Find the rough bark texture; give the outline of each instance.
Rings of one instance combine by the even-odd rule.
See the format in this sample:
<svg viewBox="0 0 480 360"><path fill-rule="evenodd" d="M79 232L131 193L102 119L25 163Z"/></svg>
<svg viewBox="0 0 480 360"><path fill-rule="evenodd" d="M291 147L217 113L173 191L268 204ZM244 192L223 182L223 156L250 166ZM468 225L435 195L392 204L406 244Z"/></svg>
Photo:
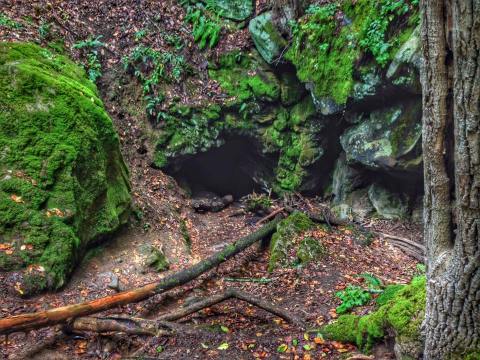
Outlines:
<svg viewBox="0 0 480 360"><path fill-rule="evenodd" d="M462 358L467 354L480 350L480 248L479 236L480 224L479 192L480 178L480 0L460 0L442 1L424 0L422 4L423 15L422 34L424 53L424 64L422 76L424 115L423 113L425 184L425 238L427 246L428 267L427 300L425 327L426 341L424 359L439 359ZM454 151L449 151L448 142L454 139ZM448 172L447 164L453 164L453 172Z"/></svg>
<svg viewBox="0 0 480 360"><path fill-rule="evenodd" d="M122 292L114 295L86 302L34 313L18 315L0 319L0 335L40 328L66 322L67 320L89 315L113 308L122 305L140 301L184 284L196 278L211 269L244 250L254 243L270 235L274 232L281 217L277 217L254 232L227 246L222 250L199 262L191 267L168 276L156 283L148 284L140 288Z"/></svg>

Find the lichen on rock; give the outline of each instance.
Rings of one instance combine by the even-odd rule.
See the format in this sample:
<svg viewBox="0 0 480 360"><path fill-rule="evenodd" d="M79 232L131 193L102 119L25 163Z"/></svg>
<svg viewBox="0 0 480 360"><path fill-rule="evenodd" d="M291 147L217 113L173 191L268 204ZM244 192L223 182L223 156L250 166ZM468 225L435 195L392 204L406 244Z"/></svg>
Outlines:
<svg viewBox="0 0 480 360"><path fill-rule="evenodd" d="M87 79L84 70L65 57L30 43L1 43L0 49L0 243L12 251L0 253L0 271L24 270L16 274L17 291L23 295L46 289L56 289L63 285L89 244L113 232L126 221L130 204L130 192L127 168L120 153L118 137L98 95L95 85Z"/></svg>

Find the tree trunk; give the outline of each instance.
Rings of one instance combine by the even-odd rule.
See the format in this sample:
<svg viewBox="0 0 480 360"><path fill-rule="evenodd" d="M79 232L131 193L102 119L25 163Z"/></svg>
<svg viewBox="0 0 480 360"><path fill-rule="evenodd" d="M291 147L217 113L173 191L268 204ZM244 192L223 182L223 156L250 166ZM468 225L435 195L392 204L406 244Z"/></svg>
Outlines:
<svg viewBox="0 0 480 360"><path fill-rule="evenodd" d="M480 350L480 207L479 191L480 180L480 0L456 0L446 1L424 0L422 4L422 36L424 59L422 74L423 100L423 140L425 183L424 218L428 265L427 299L425 325L426 342L424 355L427 360L438 359L462 358L467 354ZM454 148L449 145L453 140Z"/></svg>

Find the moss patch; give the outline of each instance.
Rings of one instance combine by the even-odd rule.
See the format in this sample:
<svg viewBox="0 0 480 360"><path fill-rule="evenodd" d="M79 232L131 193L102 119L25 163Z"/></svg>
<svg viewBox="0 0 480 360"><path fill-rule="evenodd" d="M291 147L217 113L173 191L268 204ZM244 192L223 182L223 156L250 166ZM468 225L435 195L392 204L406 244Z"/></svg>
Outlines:
<svg viewBox="0 0 480 360"><path fill-rule="evenodd" d="M13 253L0 252L0 270L9 270L25 268L23 289L18 291L26 293L47 288L57 288L64 284L66 279L90 242L117 229L125 220L130 202L128 173L119 150L119 142L111 121L104 109L93 83L86 78L84 70L65 57L32 44L12 43L1 43L0 51L0 242L11 247Z"/></svg>
<svg viewBox="0 0 480 360"><path fill-rule="evenodd" d="M426 281L425 277L417 277L412 280L411 284L399 290L397 289L390 299L385 301L377 310L365 316L351 315L343 315L339 317L337 321L324 327L322 332L326 337L340 341L355 343L360 349L369 350L377 340L378 342L387 335L387 330L393 330L396 336L402 338L418 339L420 335L419 329L424 315L426 299Z"/></svg>
<svg viewBox="0 0 480 360"><path fill-rule="evenodd" d="M304 214L300 212L294 212L288 217L280 222L277 226L277 230L272 237L270 245L270 256L268 270L272 271L279 266L292 265L288 261L295 249L295 238L300 234L314 227L314 223ZM317 256L321 245L317 247L311 246L312 240L308 240L299 248L300 254L297 253L294 258L301 259L308 261L312 259L311 255Z"/></svg>
<svg viewBox="0 0 480 360"><path fill-rule="evenodd" d="M293 40L292 45L286 54L286 58L296 66L299 79L304 82L313 83L314 87L313 92L316 98L331 97L337 104L345 104L352 91L354 83L354 67L361 62L373 61L381 66L385 66L389 62L403 41L404 43L415 24L408 23L407 29L397 25L405 23L408 17L416 18L417 8L416 2L403 0L397 1L384 0L380 1L370 0L361 0L357 1L347 0L340 3L310 6L305 15L298 23L293 26ZM399 33L396 28L403 28Z"/></svg>

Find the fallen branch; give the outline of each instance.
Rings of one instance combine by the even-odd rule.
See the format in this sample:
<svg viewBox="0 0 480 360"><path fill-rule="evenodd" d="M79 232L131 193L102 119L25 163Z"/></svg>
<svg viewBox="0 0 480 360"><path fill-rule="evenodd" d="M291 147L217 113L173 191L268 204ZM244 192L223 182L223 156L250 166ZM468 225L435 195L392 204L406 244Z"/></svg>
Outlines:
<svg viewBox="0 0 480 360"><path fill-rule="evenodd" d="M244 282L263 283L269 283L273 280L272 279L264 278L224 278L224 281L231 282Z"/></svg>
<svg viewBox="0 0 480 360"><path fill-rule="evenodd" d="M87 302L76 304L34 313L23 314L0 319L0 335L40 328L66 322L67 320L89 315L110 309L118 306L140 301L164 292L173 288L184 284L194 279L244 250L254 243L270 235L275 229L281 217L276 218L253 233L244 237L211 256L188 268L166 277L160 281L148 284L142 287Z"/></svg>
<svg viewBox="0 0 480 360"><path fill-rule="evenodd" d="M276 216L278 214L286 210L284 209L286 208L282 207L272 212L266 216L261 219L256 223L257 225L269 220Z"/></svg>
<svg viewBox="0 0 480 360"><path fill-rule="evenodd" d="M113 332L122 332L127 334L156 336L169 335L173 335L179 332L186 333L197 333L185 325L172 322L209 307L229 299L234 298L247 302L275 315L303 329L305 326L303 320L272 304L240 290L231 288L219 294L213 295L197 301L190 305L165 314L154 320L132 317L82 317L76 319L64 327L65 332L82 331L102 333Z"/></svg>
<svg viewBox="0 0 480 360"><path fill-rule="evenodd" d="M161 320L174 321L211 306L231 298L235 298L249 303L275 315L303 329L305 328L304 321L285 310L278 307L269 302L256 297L250 294L234 288L230 288L223 292L197 301L186 307L181 308L175 311L163 315L158 318Z"/></svg>

